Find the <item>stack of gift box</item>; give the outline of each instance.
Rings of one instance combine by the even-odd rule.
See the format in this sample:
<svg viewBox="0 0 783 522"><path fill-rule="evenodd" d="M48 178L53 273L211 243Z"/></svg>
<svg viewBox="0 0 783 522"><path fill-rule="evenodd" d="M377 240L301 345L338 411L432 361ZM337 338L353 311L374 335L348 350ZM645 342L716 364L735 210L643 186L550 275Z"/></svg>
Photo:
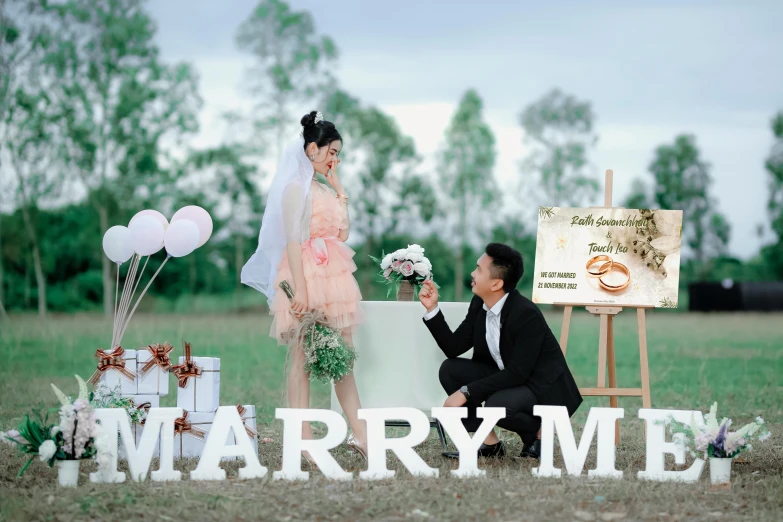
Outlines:
<svg viewBox="0 0 783 522"><path fill-rule="evenodd" d="M190 342L184 344L184 355L179 357L178 365L171 369L178 381L177 396L177 406L183 409L183 415L175 424L175 457L198 457L202 453L206 438L213 424L216 410L219 406L220 392L220 359L211 357L192 357ZM237 409L256 454L258 450L258 438L256 430L255 405L236 405ZM237 434L230 433L226 443L235 444Z"/></svg>
<svg viewBox="0 0 783 522"><path fill-rule="evenodd" d="M169 373L173 373L177 380L177 407L183 408L183 416L175 422L174 457L199 457L213 423L220 396L220 359L211 357L192 357L190 342L184 345L184 355L179 357L177 366L171 364L170 355L174 348L169 343L155 344L139 350L124 350L118 347L111 352L98 352L98 374L101 383L114 390L118 385L124 397L131 398L137 407L146 409L160 407L160 398L169 393ZM255 405L236 405L256 453L258 441L256 426ZM137 446L143 429L143 425L134 425L133 429ZM226 444L234 444L236 434L231 433ZM154 456L159 456L159 445L156 445Z"/></svg>
<svg viewBox="0 0 783 522"><path fill-rule="evenodd" d="M137 408L147 410L160 407L160 399L169 393L169 378L168 374L171 368L170 353L174 350L173 346L167 343L151 345L139 350L128 350L118 347L110 352L103 352L99 350L96 354L99 360L98 371L92 378L110 389L119 389L123 397L131 399ZM135 423L132 428L137 446L144 426ZM159 456L159 445L156 445L154 455ZM124 452L120 451L120 457L125 458Z"/></svg>

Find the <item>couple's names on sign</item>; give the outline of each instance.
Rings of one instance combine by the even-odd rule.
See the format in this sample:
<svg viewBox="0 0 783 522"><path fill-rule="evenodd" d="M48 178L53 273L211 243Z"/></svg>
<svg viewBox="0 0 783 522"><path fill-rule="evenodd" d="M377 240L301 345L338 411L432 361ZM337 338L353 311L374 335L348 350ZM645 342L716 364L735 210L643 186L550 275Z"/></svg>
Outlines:
<svg viewBox="0 0 783 522"><path fill-rule="evenodd" d="M588 254L598 253L617 254L623 254L628 252L628 249L629 248L619 243L615 244L611 241L607 243L602 245L593 242L588 244L589 250Z"/></svg>
<svg viewBox="0 0 783 522"><path fill-rule="evenodd" d="M542 418L540 466L531 470L534 477L561 477L562 470L554 466L554 439L558 438L567 475L582 476L589 449L596 438L597 454L596 468L587 472L588 477L621 478L624 472L615 469L615 423L625 415L622 408L591 408L579 444L575 440L570 418L565 407L536 405L533 414ZM272 472L273 479L291 481L308 480L310 473L301 469L302 452L307 452L325 477L336 480L353 480L354 474L344 470L328 451L343 443L349 430L343 417L334 411L321 409L276 409L276 418L284 421L282 470ZM368 438L368 468L358 474L361 480L382 480L394 477L395 471L387 468L387 452L393 452L413 476L439 477L439 469L430 467L414 449L429 437L430 420L423 411L413 408L359 409L358 417L366 421ZM149 412L137 448L127 415L123 409L97 409L96 414L108 440L120 440L124 447L132 480L142 481L149 475L153 481L180 481L182 472L174 469L174 445L175 421L184 415L182 408L152 408ZM236 407L225 406L218 408L197 466L189 475L190 480L226 480L226 472L219 467L224 457L241 457L245 463L238 471L239 479L264 478L269 470L261 464ZM703 423L703 415L697 411L640 409L637 417L647 422L646 469L638 472L638 478L656 481L675 481L694 482L701 476L705 461L698 459L685 471L664 470L665 454L673 454L678 465L685 465L685 449L680 443L666 441L665 427L671 417L681 422ZM505 417L505 408L477 408L477 416L484 420L471 438L461 421L467 417L467 408L450 408L436 407L430 412L444 427L460 454L459 467L449 473L458 478L484 477L487 472L478 468L477 450L498 421ZM90 474L90 481L98 483L120 483L126 481L126 473L117 470L117 449L113 446L109 468ZM303 422L323 422L327 428L326 437L319 439L301 439ZM385 426L389 420L404 420L412 427L405 437L387 438ZM157 441L160 441L160 469L149 472ZM234 440L235 444L226 444L227 440Z"/></svg>
<svg viewBox="0 0 783 522"><path fill-rule="evenodd" d="M646 228L651 220L640 215L618 220L599 217L595 219L592 213L586 216L574 215L571 221L571 226L596 227L612 227ZM592 242L587 245L588 249L587 255L591 255L595 253L614 254L626 254L629 250L629 246L611 241L612 233L608 233L606 237L611 240L601 244L596 242Z"/></svg>
<svg viewBox="0 0 783 522"><path fill-rule="evenodd" d="M571 226L584 226L607 227L622 227L641 228L646 227L651 219L640 216L642 215L628 217L624 219L610 219L602 217L599 217L595 220L592 213L586 216L575 215L572 217Z"/></svg>

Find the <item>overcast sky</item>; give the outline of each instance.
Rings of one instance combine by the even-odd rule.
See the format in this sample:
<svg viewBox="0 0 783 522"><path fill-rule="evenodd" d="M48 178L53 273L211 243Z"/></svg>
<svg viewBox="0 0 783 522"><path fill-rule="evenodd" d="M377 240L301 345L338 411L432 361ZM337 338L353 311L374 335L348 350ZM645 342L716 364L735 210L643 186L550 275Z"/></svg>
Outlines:
<svg viewBox="0 0 783 522"><path fill-rule="evenodd" d="M732 224L731 252L744 259L755 254L762 243L771 240L765 207L767 192L763 163L772 145L770 118L783 107L783 1L708 1L686 0L533 2L529 1L397 0L393 2L362 0L290 0L293 8L312 12L319 32L333 37L341 53L336 73L342 87L368 104L376 105L396 118L404 132L412 136L429 167L457 102L466 89L475 87L484 100L487 120L496 136L498 155L495 173L502 186L518 182L519 162L525 153L518 116L522 108L555 86L593 103L600 138L592 159L600 172L610 168L615 172L614 203L620 206L634 177L650 178L647 170L654 148L683 132L694 133L705 159L712 165L713 193ZM188 60L199 70L204 107L201 130L193 145L206 145L221 139L214 117L224 110L250 106L242 81L250 58L237 50L234 43L235 30L257 4L256 0L151 0L148 5L159 26L158 40L165 60ZM756 226L765 223L765 238L758 239ZM505 199L513 209L513 196Z"/></svg>

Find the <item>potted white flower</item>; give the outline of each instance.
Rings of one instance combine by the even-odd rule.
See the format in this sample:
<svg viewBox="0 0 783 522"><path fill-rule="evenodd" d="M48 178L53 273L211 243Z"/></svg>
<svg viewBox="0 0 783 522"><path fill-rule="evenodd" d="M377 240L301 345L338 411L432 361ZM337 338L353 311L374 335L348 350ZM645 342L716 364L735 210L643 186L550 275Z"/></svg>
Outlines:
<svg viewBox="0 0 783 522"><path fill-rule="evenodd" d="M75 487L78 483L79 465L82 459L94 458L97 462L100 472L108 467L110 457L108 441L103 433L97 420L89 398L86 383L77 375L81 394L73 401L53 385L52 386L61 403L59 410L60 424L49 424L47 414L36 413L32 417L27 414L17 429L0 434L0 439L10 444L15 444L23 454L30 456L19 472L18 477L24 473L36 456L52 468L56 464L58 468L58 482L63 487Z"/></svg>
<svg viewBox="0 0 783 522"><path fill-rule="evenodd" d="M430 262L424 255L424 248L417 244L413 244L404 249L400 249L392 253L383 255L382 260L371 256L372 260L379 264L381 281L388 285L387 298L394 290L398 301L411 301L416 297L423 282L432 279L432 266Z"/></svg>
<svg viewBox="0 0 783 522"><path fill-rule="evenodd" d="M758 417L752 422L733 432L729 431L732 423L731 419L724 418L717 421L717 402L712 405L704 424L697 424L692 417L690 425L681 423L670 417L670 431L673 435L678 433L677 442L686 446L692 456L697 456L700 452L710 463L710 475L712 484L725 484L730 482L731 466L732 460L743 452L752 450L751 442L756 441L762 442L768 439L771 435L762 418Z"/></svg>

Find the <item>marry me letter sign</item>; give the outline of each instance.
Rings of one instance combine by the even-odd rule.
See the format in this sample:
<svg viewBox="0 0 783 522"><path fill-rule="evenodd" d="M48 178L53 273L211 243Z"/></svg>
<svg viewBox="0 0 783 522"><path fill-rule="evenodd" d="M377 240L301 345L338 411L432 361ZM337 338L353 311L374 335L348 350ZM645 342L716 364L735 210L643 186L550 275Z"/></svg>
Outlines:
<svg viewBox="0 0 783 522"><path fill-rule="evenodd" d="M533 302L540 303L650 306L668 308L676 308L678 299L679 271L682 232L682 210L618 209L550 207L540 207L539 212L533 294Z"/></svg>

